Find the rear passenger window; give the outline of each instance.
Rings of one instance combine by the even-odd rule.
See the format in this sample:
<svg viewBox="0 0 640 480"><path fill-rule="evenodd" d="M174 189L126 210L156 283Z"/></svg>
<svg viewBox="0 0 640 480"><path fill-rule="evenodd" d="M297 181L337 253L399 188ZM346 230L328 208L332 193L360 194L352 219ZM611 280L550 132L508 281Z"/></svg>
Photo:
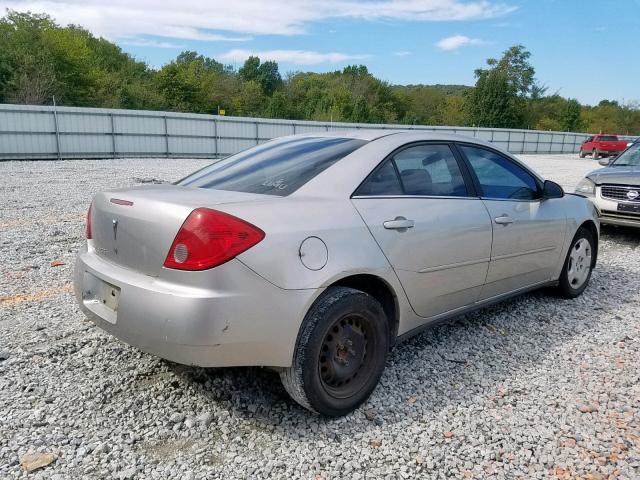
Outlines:
<svg viewBox="0 0 640 480"><path fill-rule="evenodd" d="M393 159L396 165L405 194L410 195L433 196L467 196L467 191L461 171L455 158L449 146L445 145L432 145L426 144L408 148L396 154Z"/></svg>
<svg viewBox="0 0 640 480"><path fill-rule="evenodd" d="M371 174L370 176L357 191L356 195L376 196L393 195L402 195L403 191L392 161L386 161L383 165Z"/></svg>
<svg viewBox="0 0 640 480"><path fill-rule="evenodd" d="M532 200L540 198L539 187L534 177L523 168L504 156L489 150L462 145L461 147L479 181L482 191L482 196L495 199Z"/></svg>
<svg viewBox="0 0 640 480"><path fill-rule="evenodd" d="M463 177L458 164L449 146L425 144L413 146L400 151L388 160L367 179L356 193L356 195L402 195L425 196L467 196L467 191Z"/></svg>

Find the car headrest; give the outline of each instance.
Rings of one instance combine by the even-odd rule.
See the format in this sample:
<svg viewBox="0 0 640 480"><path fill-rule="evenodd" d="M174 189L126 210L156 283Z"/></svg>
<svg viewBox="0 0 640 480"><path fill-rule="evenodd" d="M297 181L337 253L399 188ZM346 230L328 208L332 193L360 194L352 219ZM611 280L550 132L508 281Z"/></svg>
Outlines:
<svg viewBox="0 0 640 480"><path fill-rule="evenodd" d="M431 191L432 179L430 174L425 169L408 169L401 172L401 176L406 193L410 195L423 195L427 194Z"/></svg>

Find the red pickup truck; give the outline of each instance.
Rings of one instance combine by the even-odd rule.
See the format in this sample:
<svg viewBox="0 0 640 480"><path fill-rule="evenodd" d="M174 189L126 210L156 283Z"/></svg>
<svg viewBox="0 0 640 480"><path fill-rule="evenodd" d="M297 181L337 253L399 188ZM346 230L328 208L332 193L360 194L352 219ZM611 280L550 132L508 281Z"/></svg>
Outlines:
<svg viewBox="0 0 640 480"><path fill-rule="evenodd" d="M628 141L620 141L616 135L610 135L602 134L592 136L586 139L582 144L579 152L580 158L584 158L587 154L593 154L593 159L597 159L603 156L617 155L626 149Z"/></svg>

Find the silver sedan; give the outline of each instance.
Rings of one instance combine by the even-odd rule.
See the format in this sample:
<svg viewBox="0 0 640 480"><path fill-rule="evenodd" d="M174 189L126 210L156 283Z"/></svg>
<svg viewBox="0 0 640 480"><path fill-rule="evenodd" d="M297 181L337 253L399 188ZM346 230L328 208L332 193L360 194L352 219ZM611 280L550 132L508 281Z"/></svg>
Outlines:
<svg viewBox="0 0 640 480"><path fill-rule="evenodd" d="M120 339L147 352L179 363L209 367L261 365L277 369L288 393L310 411L329 416L345 415L366 400L379 381L390 347L428 325L539 287L552 287L557 295L572 299L585 289L596 261L600 225L593 205L580 195L565 194L560 186L539 176L509 154L479 140L454 135L420 132L360 131L353 134L315 134L284 137L260 145L203 168L172 185L158 185L107 191L94 196L88 215L86 245L78 254L75 272L75 291L80 308L98 325Z"/></svg>

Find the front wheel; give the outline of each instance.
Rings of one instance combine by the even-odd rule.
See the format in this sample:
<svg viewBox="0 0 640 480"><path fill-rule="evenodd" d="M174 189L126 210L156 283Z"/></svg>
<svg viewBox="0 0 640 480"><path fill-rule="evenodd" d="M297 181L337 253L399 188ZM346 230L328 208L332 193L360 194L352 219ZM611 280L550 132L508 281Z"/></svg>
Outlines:
<svg viewBox="0 0 640 480"><path fill-rule="evenodd" d="M555 290L562 298L574 298L580 295L588 285L591 275L595 257L595 240L592 233L588 229L581 227L576 234L569 250L559 279L559 283Z"/></svg>
<svg viewBox="0 0 640 480"><path fill-rule="evenodd" d="M586 153L581 149L579 152L579 156L580 158L584 158L586 157Z"/></svg>
<svg viewBox="0 0 640 480"><path fill-rule="evenodd" d="M332 287L325 292L310 309L303 322L294 354L292 366L280 372L281 382L291 397L301 405L313 412L332 417L344 415L354 410L367 399L376 387L384 368L389 348L389 334L387 318L381 304L371 296L361 291L344 287Z"/></svg>
<svg viewBox="0 0 640 480"><path fill-rule="evenodd" d="M598 160L600 157L599 151L597 149L593 149L592 156L594 160Z"/></svg>

